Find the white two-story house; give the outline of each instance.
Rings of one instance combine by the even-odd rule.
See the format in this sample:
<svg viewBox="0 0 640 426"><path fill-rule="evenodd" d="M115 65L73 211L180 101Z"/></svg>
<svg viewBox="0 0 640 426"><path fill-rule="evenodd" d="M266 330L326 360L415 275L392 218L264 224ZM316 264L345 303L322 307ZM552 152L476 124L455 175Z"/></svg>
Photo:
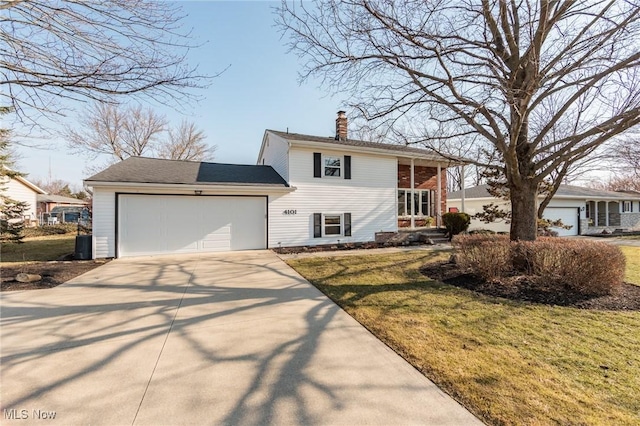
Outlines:
<svg viewBox="0 0 640 426"><path fill-rule="evenodd" d="M411 147L354 140L347 138L347 117L340 111L336 123L336 136L322 137L269 130L265 131L256 166L168 160L133 157L112 166L85 181L93 190L93 256L97 258L172 253L222 251L349 243L374 241L378 232L396 232L400 226L415 227L431 222L437 224L446 208L446 169L452 162L427 150Z"/></svg>

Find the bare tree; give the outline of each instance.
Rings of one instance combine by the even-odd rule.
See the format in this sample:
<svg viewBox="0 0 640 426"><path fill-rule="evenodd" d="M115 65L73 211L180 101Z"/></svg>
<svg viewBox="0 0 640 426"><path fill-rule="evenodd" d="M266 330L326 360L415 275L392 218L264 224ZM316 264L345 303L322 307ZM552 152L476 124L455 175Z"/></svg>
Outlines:
<svg viewBox="0 0 640 426"><path fill-rule="evenodd" d="M97 103L82 115L78 125L66 129L65 137L72 152L84 156L93 163L87 171L93 174L116 162L132 156L147 156L180 160L203 160L213 158L214 147L207 145L204 141L206 137L203 131L199 130L193 123L184 120L177 129L170 128L166 118L150 109L141 106L121 107L115 105ZM106 163L95 163L99 158L106 159Z"/></svg>
<svg viewBox="0 0 640 426"><path fill-rule="evenodd" d="M51 195L58 195L82 199L86 198L87 196L83 189L64 180L60 179L50 179L45 180L43 179L30 179L34 184Z"/></svg>
<svg viewBox="0 0 640 426"><path fill-rule="evenodd" d="M89 109L80 117L79 124L66 130L65 135L72 152L86 156L90 160L94 160L103 155L118 160L123 160L131 156L141 156L152 151L157 140L161 133L165 131L167 122L164 117L140 106L123 108L110 104L96 103L93 108Z"/></svg>
<svg viewBox="0 0 640 426"><path fill-rule="evenodd" d="M640 134L636 134L629 137L617 139L612 146L611 152L616 164L616 169L620 171L622 174L632 176L640 180Z"/></svg>
<svg viewBox="0 0 640 426"><path fill-rule="evenodd" d="M207 145L204 141L207 138L203 131L198 129L194 123L183 120L176 129L168 128L168 139L160 145L157 154L161 158L167 158L177 160L205 160L212 159L216 147Z"/></svg>
<svg viewBox="0 0 640 426"><path fill-rule="evenodd" d="M40 115L53 115L61 113L59 99L112 101L117 96L149 97L161 101L170 99L173 104L190 96L188 89L207 86L210 77L200 75L195 67L189 67L186 62L186 56L191 46L188 33L181 29L182 15L179 7L169 2L150 0L114 0L92 1L60 0L1 0L0 5L2 12L0 31L0 67L2 71L0 103L12 106L20 120L37 124Z"/></svg>
<svg viewBox="0 0 640 426"><path fill-rule="evenodd" d="M640 8L635 0L588 1L562 0L452 0L418 1L321 0L313 3L282 1L277 20L282 30L289 35L289 48L303 59L302 80L317 76L336 92L350 95L348 104L359 111L365 119L380 123L421 122L428 132L409 136L436 149L447 140L478 136L473 142L495 156L495 163L475 162L478 166L495 170L503 179L511 197L511 239L532 240L536 239L537 196L541 186L548 186L546 202L551 198L573 165L586 158L605 141L632 129L640 124Z"/></svg>
<svg viewBox="0 0 640 426"><path fill-rule="evenodd" d="M640 192L640 178L636 176L626 175L628 176L614 176L610 178L605 181L593 181L589 182L589 186L595 189L598 189L612 191L629 191Z"/></svg>

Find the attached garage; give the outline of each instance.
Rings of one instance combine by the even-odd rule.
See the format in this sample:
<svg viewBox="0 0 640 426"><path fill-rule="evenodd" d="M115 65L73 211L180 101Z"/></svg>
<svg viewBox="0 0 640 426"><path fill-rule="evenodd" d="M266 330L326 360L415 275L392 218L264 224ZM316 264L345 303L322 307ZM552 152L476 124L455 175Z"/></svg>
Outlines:
<svg viewBox="0 0 640 426"><path fill-rule="evenodd" d="M572 227L569 229L554 227L552 229L557 232L559 236L566 236L579 235L579 208L571 207L547 207L544 211L543 218L554 221L560 219L564 225Z"/></svg>
<svg viewBox="0 0 640 426"><path fill-rule="evenodd" d="M265 249L267 245L267 197L239 196L194 196L151 194L118 194L118 230L117 237L118 257L175 253L213 252L258 249Z"/></svg>
<svg viewBox="0 0 640 426"><path fill-rule="evenodd" d="M93 188L93 257L101 258L186 253L202 253L260 249L268 248L268 214L271 200L295 190L269 165L238 165L131 157L85 180L86 184Z"/></svg>

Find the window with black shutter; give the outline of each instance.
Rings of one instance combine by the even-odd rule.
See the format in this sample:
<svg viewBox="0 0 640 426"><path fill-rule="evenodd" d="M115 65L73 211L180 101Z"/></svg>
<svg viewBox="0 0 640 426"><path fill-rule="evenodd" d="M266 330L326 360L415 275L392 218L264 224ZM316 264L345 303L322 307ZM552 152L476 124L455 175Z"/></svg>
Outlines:
<svg viewBox="0 0 640 426"><path fill-rule="evenodd" d="M344 158L344 179L351 179L351 156L345 155Z"/></svg>
<svg viewBox="0 0 640 426"><path fill-rule="evenodd" d="M322 214L320 213L314 213L313 216L313 236L314 238L318 238L322 237Z"/></svg>
<svg viewBox="0 0 640 426"><path fill-rule="evenodd" d="M321 178L322 174L322 158L321 153L313 153L314 171L314 178Z"/></svg>
<svg viewBox="0 0 640 426"><path fill-rule="evenodd" d="M344 236L351 236L351 213L344 213Z"/></svg>

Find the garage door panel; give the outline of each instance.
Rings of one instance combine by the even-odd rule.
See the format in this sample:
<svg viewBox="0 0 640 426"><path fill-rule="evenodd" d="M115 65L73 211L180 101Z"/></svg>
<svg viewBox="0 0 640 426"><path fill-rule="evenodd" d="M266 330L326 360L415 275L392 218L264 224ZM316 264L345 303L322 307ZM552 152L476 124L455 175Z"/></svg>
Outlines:
<svg viewBox="0 0 640 426"><path fill-rule="evenodd" d="M206 251L230 251L231 249L230 241L231 233L231 226L225 226L216 230L215 232L205 235L202 241L202 248Z"/></svg>
<svg viewBox="0 0 640 426"><path fill-rule="evenodd" d="M556 227L552 227L553 230L557 232L559 236L563 236L578 235L578 209L574 207L569 208L557 207L547 207L543 214L543 218L554 221L560 219L564 225L571 226L570 230Z"/></svg>
<svg viewBox="0 0 640 426"><path fill-rule="evenodd" d="M209 252L266 248L266 201L264 197L238 197L224 196L218 197L192 196L152 195L119 194L119 255L124 256L171 253Z"/></svg>

